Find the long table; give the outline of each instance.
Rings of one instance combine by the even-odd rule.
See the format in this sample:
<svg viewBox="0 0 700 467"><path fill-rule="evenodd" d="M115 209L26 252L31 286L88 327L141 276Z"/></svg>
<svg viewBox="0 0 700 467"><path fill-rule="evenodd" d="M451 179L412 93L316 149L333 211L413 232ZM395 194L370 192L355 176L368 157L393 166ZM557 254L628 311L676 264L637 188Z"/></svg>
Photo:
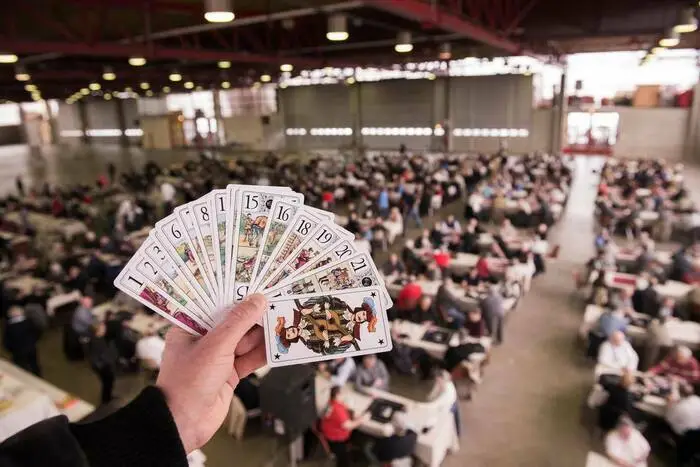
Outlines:
<svg viewBox="0 0 700 467"><path fill-rule="evenodd" d="M0 399L4 397L9 401L6 407L0 408L0 441L5 439L33 424L57 415L64 415L72 422L78 421L94 411L94 406L80 399L73 397L66 392L0 358Z"/></svg>
<svg viewBox="0 0 700 467"><path fill-rule="evenodd" d="M645 394L642 399L634 404L636 408L647 414L657 417L663 418L666 412L667 406L667 401L662 397L651 394ZM600 376L607 374L620 375L622 371L599 364L597 364L594 370L594 374L595 378L592 390L592 394L588 397L590 401L598 398L596 393L605 392L603 388L598 382ZM644 373L635 370L634 377L646 377Z"/></svg>
<svg viewBox="0 0 700 467"><path fill-rule="evenodd" d="M29 222L38 232L62 235L69 238L79 234L87 232L87 226L82 222L74 219L58 218L50 215L33 212L28 212L28 218ZM14 211L6 214L5 219L8 222L16 226L21 225L21 220L19 212Z"/></svg>
<svg viewBox="0 0 700 467"><path fill-rule="evenodd" d="M693 348L700 348L700 324L694 322L675 319L670 319L664 325L675 345L684 345ZM604 311L602 307L590 304L586 308L582 323L579 329L580 336L585 339L589 331L593 328ZM629 325L626 332L631 341L642 343L647 339L647 329L639 326Z"/></svg>
<svg viewBox="0 0 700 467"><path fill-rule="evenodd" d="M126 306L116 304L109 301L93 307L92 312L93 316L100 321L104 321L104 317L107 311L111 310L115 312L122 311L128 311L134 314L132 318L125 323L127 327L136 334L136 338L142 336L151 330L157 333L161 333L167 329L170 325L168 321L156 315L148 315L142 312L138 309L132 309Z"/></svg>
<svg viewBox="0 0 700 467"><path fill-rule="evenodd" d="M400 343L412 348L417 348L425 350L428 354L437 359L443 359L446 352L449 346L455 346L459 345L459 339L456 332L447 330L426 324L419 324L403 320L396 320L391 323L392 335L396 342ZM434 342L424 339L425 333L432 329L443 330L450 336L449 342L441 343ZM483 337L481 338L474 338L472 342L481 344L487 351L491 345L491 337ZM484 354L473 354L469 360L476 361L483 360Z"/></svg>
<svg viewBox="0 0 700 467"><path fill-rule="evenodd" d="M654 289L663 297L672 298L676 300L682 300L695 286L681 282L669 280L662 284L657 284ZM605 274L605 284L609 287L619 289L625 289L631 292L634 291L639 276L625 273L608 271ZM596 280L594 276L592 280Z"/></svg>

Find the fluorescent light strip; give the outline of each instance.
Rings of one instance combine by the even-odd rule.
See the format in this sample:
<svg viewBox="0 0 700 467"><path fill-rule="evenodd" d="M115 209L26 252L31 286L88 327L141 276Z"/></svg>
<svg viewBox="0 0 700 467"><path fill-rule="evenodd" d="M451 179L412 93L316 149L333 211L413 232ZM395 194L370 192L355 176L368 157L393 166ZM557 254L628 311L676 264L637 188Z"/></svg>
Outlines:
<svg viewBox="0 0 700 467"><path fill-rule="evenodd" d="M500 138L509 137L529 137L529 130L525 129L505 128L495 129L497 128L457 128L452 132L455 137L502 137Z"/></svg>
<svg viewBox="0 0 700 467"><path fill-rule="evenodd" d="M88 129L86 133L90 137L118 137L122 135L122 131L118 129ZM81 137L85 135L82 130L65 130L60 132L60 137ZM143 130L139 128L125 130L124 134L128 137L138 137L143 136Z"/></svg>
<svg viewBox="0 0 700 467"><path fill-rule="evenodd" d="M363 127L361 131L362 135L367 136L429 136L434 134L433 129L426 127ZM436 136L440 132L441 128L436 128L435 132Z"/></svg>

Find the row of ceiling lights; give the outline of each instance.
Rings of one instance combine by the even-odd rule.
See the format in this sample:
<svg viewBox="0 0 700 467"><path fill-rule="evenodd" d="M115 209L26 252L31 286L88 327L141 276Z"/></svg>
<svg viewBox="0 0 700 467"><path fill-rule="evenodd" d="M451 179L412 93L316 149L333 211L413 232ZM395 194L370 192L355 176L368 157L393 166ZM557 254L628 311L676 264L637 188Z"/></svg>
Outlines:
<svg viewBox="0 0 700 467"><path fill-rule="evenodd" d="M691 7L681 10L676 23L673 27L668 29L662 38L658 41L658 45L650 49L642 59L640 64L643 65L647 63L666 48L671 48L677 46L680 42L680 38L681 34L693 32L697 30L698 26L698 21L695 15L696 9Z"/></svg>

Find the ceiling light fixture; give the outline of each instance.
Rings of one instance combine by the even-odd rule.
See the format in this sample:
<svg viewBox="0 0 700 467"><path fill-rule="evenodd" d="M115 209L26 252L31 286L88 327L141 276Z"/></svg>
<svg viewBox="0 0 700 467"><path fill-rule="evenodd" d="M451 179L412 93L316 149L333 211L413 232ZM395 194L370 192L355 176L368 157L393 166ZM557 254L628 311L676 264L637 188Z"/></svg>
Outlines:
<svg viewBox="0 0 700 467"><path fill-rule="evenodd" d="M451 48L451 44L447 42L445 42L440 45L438 57L440 60L450 60L452 56Z"/></svg>
<svg viewBox="0 0 700 467"><path fill-rule="evenodd" d="M346 84L351 85L356 83L356 79L355 78L351 76L346 79Z"/></svg>
<svg viewBox="0 0 700 467"><path fill-rule="evenodd" d="M231 0L205 0L205 10L204 17L206 21L213 23L224 23L233 21L235 17L232 6Z"/></svg>
<svg viewBox="0 0 700 467"><path fill-rule="evenodd" d="M227 69L231 68L231 62L226 60L222 60L217 63L218 67L222 69Z"/></svg>
<svg viewBox="0 0 700 467"><path fill-rule="evenodd" d="M681 34L686 33L695 32L698 28L698 21L695 15L695 8L687 8L679 11L679 15L677 24L673 28L674 31Z"/></svg>
<svg viewBox="0 0 700 467"><path fill-rule="evenodd" d="M140 88L144 90L146 90L150 88L150 86L148 82L141 82L140 84Z"/></svg>
<svg viewBox="0 0 700 467"><path fill-rule="evenodd" d="M184 87L187 89L193 89L194 87L194 83L192 81L188 81L184 83Z"/></svg>
<svg viewBox="0 0 700 467"><path fill-rule="evenodd" d="M136 57L131 57L128 59L128 63L132 66L136 66L136 67L140 66L144 66L147 62L146 58L138 56Z"/></svg>
<svg viewBox="0 0 700 467"><path fill-rule="evenodd" d="M99 83L95 82L89 84L88 88L93 91L97 91L101 89L101 85Z"/></svg>
<svg viewBox="0 0 700 467"><path fill-rule="evenodd" d="M173 70L170 74L169 76L169 80L173 82L178 82L182 80L182 76L177 70Z"/></svg>
<svg viewBox="0 0 700 467"><path fill-rule="evenodd" d="M228 81L224 81L221 83L221 87L224 89L229 89L231 87L231 83Z"/></svg>
<svg viewBox="0 0 700 467"><path fill-rule="evenodd" d="M116 79L116 75L111 67L105 67L102 76L104 80L111 81Z"/></svg>
<svg viewBox="0 0 700 467"><path fill-rule="evenodd" d="M164 93L168 94L167 93L171 92L171 88L168 86L164 86L162 89L163 93Z"/></svg>
<svg viewBox="0 0 700 467"><path fill-rule="evenodd" d="M105 93L103 97L104 99L104 100L108 101L112 99L112 95L108 93L106 93L106 95Z"/></svg>
<svg viewBox="0 0 700 467"><path fill-rule="evenodd" d="M344 41L349 38L349 34L347 30L347 17L343 14L335 14L328 17L328 25L326 37L330 41L338 42L339 41Z"/></svg>
<svg viewBox="0 0 700 467"><path fill-rule="evenodd" d="M149 90L146 91L145 95L148 97L152 97L154 95L153 91L149 89Z"/></svg>
<svg viewBox="0 0 700 467"><path fill-rule="evenodd" d="M37 90L37 86L34 84L28 84L24 86L24 89L28 92L33 92Z"/></svg>
<svg viewBox="0 0 700 467"><path fill-rule="evenodd" d="M395 46L395 51L399 53L408 53L413 50L412 37L411 33L408 31L400 31L397 36L397 42Z"/></svg>
<svg viewBox="0 0 700 467"><path fill-rule="evenodd" d="M260 76L260 81L266 83L271 81L272 79L272 77L268 74L264 74Z"/></svg>
<svg viewBox="0 0 700 467"><path fill-rule="evenodd" d="M674 47L679 44L680 40L680 34L676 31L670 28L666 33L659 41L659 45L663 47Z"/></svg>
<svg viewBox="0 0 700 467"><path fill-rule="evenodd" d="M18 56L14 54L6 53L0 53L0 63L3 64L9 64L16 63L18 60Z"/></svg>
<svg viewBox="0 0 700 467"><path fill-rule="evenodd" d="M19 81L29 81L31 78L30 74L29 74L24 66L18 65L15 68L15 79Z"/></svg>
<svg viewBox="0 0 700 467"><path fill-rule="evenodd" d="M80 91L81 94L84 95L88 95L90 94L90 90L87 88L81 88Z"/></svg>
<svg viewBox="0 0 700 467"><path fill-rule="evenodd" d="M292 72L294 68L292 64L283 64L280 66L280 70L283 72Z"/></svg>

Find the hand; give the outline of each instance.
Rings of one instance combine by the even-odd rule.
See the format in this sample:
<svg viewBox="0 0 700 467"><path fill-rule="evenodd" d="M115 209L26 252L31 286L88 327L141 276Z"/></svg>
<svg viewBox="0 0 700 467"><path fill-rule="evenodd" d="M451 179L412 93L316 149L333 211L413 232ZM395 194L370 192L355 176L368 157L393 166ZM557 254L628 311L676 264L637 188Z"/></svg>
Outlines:
<svg viewBox="0 0 700 467"><path fill-rule="evenodd" d="M255 325L267 308L267 300L261 294L254 294L233 308L225 320L203 338L197 338L180 329L175 327L168 332L163 360L156 385L163 391L185 449L189 453L205 444L222 424L229 410L234 389L240 380L266 364L263 329Z"/></svg>

